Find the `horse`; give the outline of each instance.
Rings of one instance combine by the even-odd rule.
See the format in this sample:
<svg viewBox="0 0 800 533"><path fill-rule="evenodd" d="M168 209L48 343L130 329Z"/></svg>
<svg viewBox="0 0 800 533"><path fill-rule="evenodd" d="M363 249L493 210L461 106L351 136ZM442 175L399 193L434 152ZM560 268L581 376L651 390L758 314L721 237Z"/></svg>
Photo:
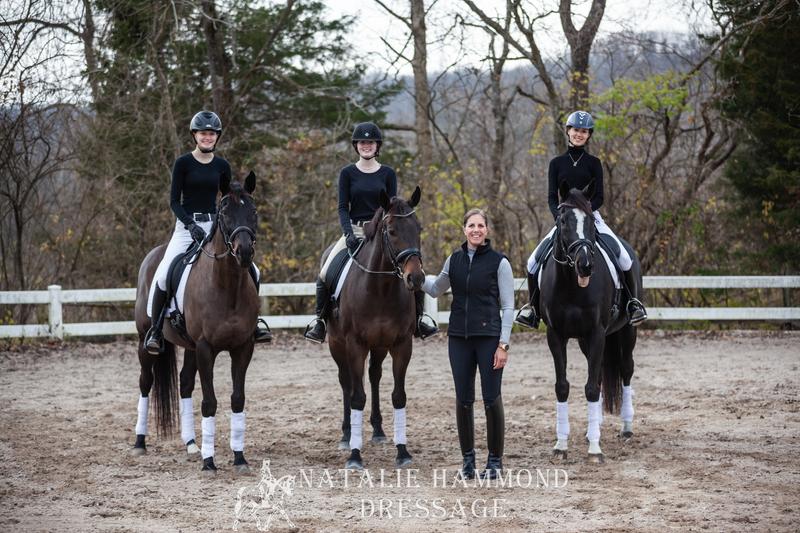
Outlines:
<svg viewBox="0 0 800 533"><path fill-rule="evenodd" d="M556 443L553 449L553 462L559 462L567 458L569 432L568 409L569 384L566 374L566 348L569 338L577 338L581 350L588 360L588 373L585 391L588 407L588 458L590 462L603 463L604 457L599 442L603 408L611 414L621 405L622 437L632 438L633 406L630 384L634 369L633 352L637 337L636 328L629 324L626 312L613 313L616 287L605 260L593 261L598 247L595 224L589 199L593 194L594 183L581 190L571 189L565 184L559 188L560 199L553 250L550 258L543 267L540 282L540 308L547 327L547 341L553 357L556 377L555 390L557 401ZM630 287L628 297L639 297L642 285L640 262L628 243L620 239L633 260L632 274L636 286ZM617 309L627 309L624 296Z"/></svg>
<svg viewBox="0 0 800 533"><path fill-rule="evenodd" d="M213 381L213 368L218 352L225 350L230 353L232 381L231 410L231 447L234 454L234 472L247 473L250 469L243 452L245 424L245 377L254 349L254 332L260 303L256 287L249 272L253 259L258 217L252 194L255 188L256 176L251 170L243 186L235 181L223 189L211 235L201 247L201 253L191 269L186 283L183 309L188 338L182 336L168 321L164 321L164 351L155 357L146 352L144 340L151 323L146 310L151 281L167 245L157 246L147 254L139 269L135 310L140 368L139 386L141 395L133 455L146 454L148 397L152 386L158 433L170 435L173 429L176 400L176 346L184 347L184 358L180 376L181 420L181 436L190 457L202 451L202 471L215 473L217 469L214 461L215 417L217 405ZM191 399L198 371L202 389L202 450L196 446L192 403Z"/></svg>
<svg viewBox="0 0 800 533"><path fill-rule="evenodd" d="M413 291L421 289L425 279L420 248L421 226L414 212L421 196L421 188L417 187L408 201L398 197L389 198L382 190L380 197L380 206L369 223L365 225L365 241L352 257L353 263L341 289L340 306L329 321L329 350L338 367L338 378L342 391L344 411L339 449L351 450L345 469L364 469L361 455L363 411L366 401L363 379L366 358L369 353L369 376L371 384L371 423L373 430L372 443L385 442L379 398L379 385L382 373L382 362L391 352L394 383L392 398L394 410L394 439L397 451L395 462L398 468L409 465L413 460L406 443L406 408L405 376L412 354L412 338L415 327L415 301Z"/></svg>

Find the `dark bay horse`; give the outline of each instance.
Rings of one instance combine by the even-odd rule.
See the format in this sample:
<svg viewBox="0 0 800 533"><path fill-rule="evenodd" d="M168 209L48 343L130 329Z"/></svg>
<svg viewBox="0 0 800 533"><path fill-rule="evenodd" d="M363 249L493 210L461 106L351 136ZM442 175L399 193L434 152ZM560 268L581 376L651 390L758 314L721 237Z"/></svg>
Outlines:
<svg viewBox="0 0 800 533"><path fill-rule="evenodd" d="M343 436L340 448L352 450L345 468L362 469L362 420L366 399L363 380L366 360L370 354L369 373L371 385L371 424L373 428L373 442L384 442L386 438L382 428L378 390L382 372L381 366L387 352L391 352L394 383L392 398L394 410L394 438L397 450L396 465L402 467L411 463L411 455L407 452L405 413L406 402L405 375L412 353L412 338L415 327L415 301L413 291L420 289L425 280L420 249L421 227L414 213L422 192L418 186L408 201L381 193L380 207L365 228L365 242L357 253L341 291L339 311L329 320L329 349L338 366L338 375L343 394L344 416L342 427Z"/></svg>
<svg viewBox="0 0 800 533"><path fill-rule="evenodd" d="M135 319L139 338L138 351L141 368L139 384L141 395L134 453L145 454L148 398L152 386L159 433L172 434L176 399L176 371L175 346L184 347L184 359L180 377L181 417L181 435L190 455L202 451L203 470L214 472L214 439L216 431L215 417L217 405L213 382L213 366L218 353L224 350L230 352L233 389L231 397L231 447L234 453L234 468L237 473L249 472L249 467L243 453L244 431L245 376L254 350L254 334L259 306L257 290L249 271L253 259L258 217L251 193L255 190L255 174L250 172L243 187L239 182L232 182L220 201L212 235L191 270L186 284L183 308L189 340L183 339L168 321L164 322L165 351L156 356L148 354L144 346L144 338L152 320L147 315L148 294L153 276L165 250L165 244L150 251L141 264L138 277ZM199 371L202 390L202 450L196 446L191 397Z"/></svg>
<svg viewBox="0 0 800 533"><path fill-rule="evenodd" d="M567 357L566 348L569 338L576 338L588 362L588 374L584 393L588 403L588 451L590 461L602 463L604 459L599 443L602 418L601 391L606 412L613 413L621 404L622 436L632 437L633 408L630 385L634 369L633 352L636 341L636 328L628 323L626 294L619 303L617 317L612 311L616 290L613 278L596 242L596 228L589 199L592 195L593 182L581 191L563 186L559 191L561 199L552 255L543 267L540 284L540 308L547 327L547 339L554 361L556 377L555 391L557 398L557 442L553 451L554 460L563 460L567 456L569 431L568 410L569 383L566 374ZM629 288L633 297L641 297L641 268L637 257L628 244L620 239L633 260L632 273L637 285Z"/></svg>

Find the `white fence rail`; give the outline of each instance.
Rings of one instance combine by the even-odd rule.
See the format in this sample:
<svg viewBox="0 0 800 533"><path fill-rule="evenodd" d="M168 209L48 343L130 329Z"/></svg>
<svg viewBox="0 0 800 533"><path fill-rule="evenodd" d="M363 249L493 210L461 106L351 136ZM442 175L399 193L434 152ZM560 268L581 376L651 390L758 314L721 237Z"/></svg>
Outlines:
<svg viewBox="0 0 800 533"><path fill-rule="evenodd" d="M50 337L60 339L72 336L90 336L136 334L134 321L75 323L63 323L63 305L103 302L135 302L135 288L64 290L58 285L50 285L46 291L14 291L0 292L0 305L37 304L50 306L48 324L0 325L0 338L21 337ZM800 307L732 307L686 308L650 307L648 311L649 320L779 321L783 322L800 320ZM643 281L645 289L755 289L800 288L800 276L646 276ZM275 283L261 285L260 294L263 298L294 296L313 296L315 292L315 283ZM272 329L295 328L304 327L314 315L263 315ZM450 311L439 311L437 299L426 297L426 311L441 323L448 323ZM523 285L524 279L515 279L515 287Z"/></svg>

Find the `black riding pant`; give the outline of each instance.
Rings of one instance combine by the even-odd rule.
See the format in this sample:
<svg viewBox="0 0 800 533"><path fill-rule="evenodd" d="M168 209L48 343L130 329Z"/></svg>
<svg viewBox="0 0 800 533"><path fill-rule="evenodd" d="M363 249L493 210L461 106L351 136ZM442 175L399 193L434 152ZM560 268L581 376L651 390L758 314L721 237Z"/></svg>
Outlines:
<svg viewBox="0 0 800 533"><path fill-rule="evenodd" d="M453 336L449 336L449 356L455 387L457 401L462 405L474 403L475 395L475 382L476 368L480 370L482 396L485 403L491 404L501 393L502 369L493 369L494 355L499 343L499 336L485 336L465 338Z"/></svg>

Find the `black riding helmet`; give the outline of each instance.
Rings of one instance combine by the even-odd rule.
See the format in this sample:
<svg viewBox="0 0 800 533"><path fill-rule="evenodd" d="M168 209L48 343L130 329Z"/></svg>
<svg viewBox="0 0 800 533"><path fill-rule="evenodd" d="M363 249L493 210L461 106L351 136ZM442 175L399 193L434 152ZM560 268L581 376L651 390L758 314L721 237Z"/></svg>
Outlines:
<svg viewBox="0 0 800 533"><path fill-rule="evenodd" d="M222 131L222 124L221 120L217 114L211 111L202 110L194 115L190 123L190 132L193 142L195 142L194 134L198 131L214 131L218 133L217 143ZM213 151L216 147L216 142L212 150Z"/></svg>
<svg viewBox="0 0 800 533"><path fill-rule="evenodd" d="M375 156L378 157L382 143L382 133L378 126L371 122L364 122L356 125L352 135L352 144L357 154L358 152L356 145L358 141L375 141L377 145Z"/></svg>

